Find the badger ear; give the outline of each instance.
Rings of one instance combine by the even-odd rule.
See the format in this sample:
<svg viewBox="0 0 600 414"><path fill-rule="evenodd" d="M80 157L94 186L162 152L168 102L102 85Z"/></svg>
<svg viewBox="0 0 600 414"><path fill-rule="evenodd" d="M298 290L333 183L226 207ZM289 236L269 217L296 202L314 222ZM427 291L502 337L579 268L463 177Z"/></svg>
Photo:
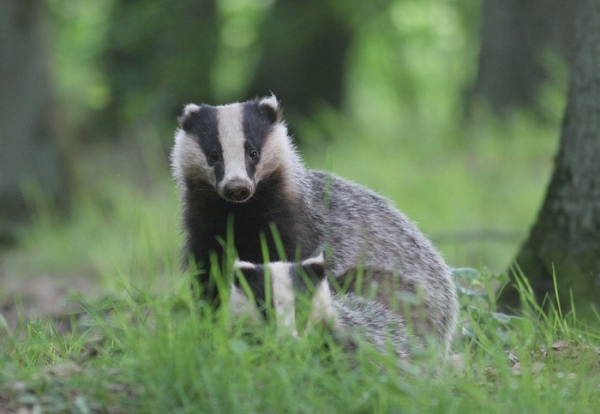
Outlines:
<svg viewBox="0 0 600 414"><path fill-rule="evenodd" d="M187 116L191 113L200 111L200 105L190 103L186 105L185 104L184 109L182 115L183 117Z"/></svg>
<svg viewBox="0 0 600 414"><path fill-rule="evenodd" d="M314 264L319 264L323 266L325 265L324 254L322 250L315 255L314 256L304 260L302 263L303 266L308 266Z"/></svg>
<svg viewBox="0 0 600 414"><path fill-rule="evenodd" d="M198 113L200 110L200 106L196 104L191 103L186 105L185 106L182 113L178 118L178 121L180 128L185 129L184 126L186 119L188 119L192 116L194 116L191 114Z"/></svg>
<svg viewBox="0 0 600 414"><path fill-rule="evenodd" d="M259 100L258 105L259 112L264 115L268 118L271 124L281 123L282 119L282 111L278 101L274 94L269 97L265 97Z"/></svg>
<svg viewBox="0 0 600 414"><path fill-rule="evenodd" d="M246 281L254 279L257 272L256 266L249 262L244 261L236 260L233 266L233 284L238 287L241 285L240 281L240 277L243 277Z"/></svg>
<svg viewBox="0 0 600 414"><path fill-rule="evenodd" d="M314 280L322 280L325 276L325 264L323 252L321 252L318 256L314 257L304 260L301 264L302 268L306 274L310 276Z"/></svg>
<svg viewBox="0 0 600 414"><path fill-rule="evenodd" d="M234 263L234 270L238 269L242 270L245 269L252 270L256 268L256 267L253 263L245 261L242 261L238 259L236 259Z"/></svg>
<svg viewBox="0 0 600 414"><path fill-rule="evenodd" d="M190 103L190 104L185 105L182 115L178 117L179 128L188 133L190 133L194 125L198 123L202 116L201 112L203 107L207 106L203 104L199 105Z"/></svg>

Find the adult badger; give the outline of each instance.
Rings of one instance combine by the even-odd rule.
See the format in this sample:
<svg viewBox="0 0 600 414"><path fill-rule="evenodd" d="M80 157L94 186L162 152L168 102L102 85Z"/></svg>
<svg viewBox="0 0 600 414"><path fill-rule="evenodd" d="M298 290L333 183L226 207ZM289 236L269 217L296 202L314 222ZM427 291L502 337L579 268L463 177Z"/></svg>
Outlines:
<svg viewBox="0 0 600 414"><path fill-rule="evenodd" d="M229 223L233 225L234 246L240 260L255 263L264 262L261 239L266 240L270 260L278 260L277 250L271 234L272 224L277 230L287 257L280 260L306 260L319 246L327 246L327 271L332 277L334 287L343 286L358 293L375 292L378 301L404 315L416 332L423 335L433 334L447 346L451 339L456 322L458 305L450 270L432 244L415 226L385 198L363 187L326 172L309 170L304 167L288 134L278 101L272 96L240 103L218 106L187 104L179 120L172 156L172 171L181 189L183 224L186 237L185 258L194 262L199 270L198 277L203 299L214 305L218 305L219 293L209 267L212 251L221 262L225 249L223 242L227 238Z"/></svg>

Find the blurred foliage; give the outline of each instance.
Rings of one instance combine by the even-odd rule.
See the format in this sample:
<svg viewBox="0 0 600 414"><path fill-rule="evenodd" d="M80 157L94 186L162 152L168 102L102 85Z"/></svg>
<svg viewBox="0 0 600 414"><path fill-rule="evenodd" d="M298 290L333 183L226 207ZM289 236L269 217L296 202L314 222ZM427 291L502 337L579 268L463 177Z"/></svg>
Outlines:
<svg viewBox="0 0 600 414"><path fill-rule="evenodd" d="M137 185L124 170L152 152L153 185L171 187L165 168L178 113L186 102L224 103L274 91L283 103L286 117L309 167L327 169L368 186L392 199L437 242L450 263L460 266L487 266L494 271L503 271L534 218L549 175L564 106L567 74L564 63L551 54L546 61L552 75L538 98L547 115L545 123L523 110L502 121L495 119L484 102L476 102L467 119L465 113L467 93L476 78L482 0L459 1L413 0L340 1L240 0L163 1L87 0L47 0L53 31L53 53L57 88L72 144L80 144L79 169L83 178L88 164L119 158L123 164L102 167L103 174L125 186ZM331 28L345 46L342 54L322 56L312 46L330 41ZM321 72L292 71L303 67L308 58L321 59L314 65L334 66ZM123 141L115 147L88 145L107 139ZM116 191L114 185L96 191L100 194ZM460 235L457 230L476 235L469 239ZM174 191L161 196L176 199ZM284 91L268 85L280 83ZM482 232L493 237L480 240ZM162 214L174 214L167 208Z"/></svg>
<svg viewBox="0 0 600 414"><path fill-rule="evenodd" d="M380 129L373 129L374 135L393 138L399 135L398 128L414 127L418 135L435 136L440 137L446 135L449 127L460 126L463 103L463 91L470 83L475 74L477 50L477 19L473 17L478 9L478 2L469 2L471 6L459 8L451 2L425 1L392 1L386 12L366 24L357 40L349 70L349 85L348 96L352 116L360 120L361 124Z"/></svg>
<svg viewBox="0 0 600 414"><path fill-rule="evenodd" d="M325 105L338 109L343 105L348 52L353 40L355 30L338 10L334 7L336 3L330 1L312 0L301 2L293 0L280 0L274 3L265 22L261 25L259 41L261 49L260 59L254 72L250 77L249 89L244 93L248 96L264 95L269 89L285 101L286 117L291 125L300 124L303 118L312 118Z"/></svg>
<svg viewBox="0 0 600 414"><path fill-rule="evenodd" d="M60 98L60 103L63 109L63 119L71 128L85 130L93 120L97 113L106 107L111 102L111 92L107 75L99 65L101 51L107 48L107 33L112 2L111 0L99 1L86 0L75 2L67 0L47 0L50 19L53 26L52 46L55 82Z"/></svg>
<svg viewBox="0 0 600 414"><path fill-rule="evenodd" d="M188 102L222 103L267 94L272 90L283 102L289 115L303 114L294 125L315 117L326 107L340 110L365 125L397 126L416 118L425 126L440 126L455 121L462 111L462 92L473 79L476 66L480 1L459 2L428 0L381 0L370 2L332 0L307 2L260 0L182 0L175 3L162 0L140 1L109 0L91 1L48 0L54 31L54 56L56 79L69 126L78 139L117 137L129 134L131 130L148 123L165 130L171 130L182 105Z"/></svg>

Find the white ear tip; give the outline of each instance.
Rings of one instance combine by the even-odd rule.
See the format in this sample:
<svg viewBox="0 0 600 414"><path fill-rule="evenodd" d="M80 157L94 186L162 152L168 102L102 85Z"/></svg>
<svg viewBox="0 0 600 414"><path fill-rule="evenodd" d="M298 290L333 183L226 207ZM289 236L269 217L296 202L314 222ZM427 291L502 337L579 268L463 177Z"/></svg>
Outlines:
<svg viewBox="0 0 600 414"><path fill-rule="evenodd" d="M302 261L302 265L306 266L318 264L324 264L324 256L322 252L317 256L315 257L311 257Z"/></svg>
<svg viewBox="0 0 600 414"><path fill-rule="evenodd" d="M279 105L279 103L277 99L273 93L271 96L263 98L260 102L260 104L266 104L276 109Z"/></svg>
<svg viewBox="0 0 600 414"><path fill-rule="evenodd" d="M196 104L191 103L186 105L185 105L183 113L184 116L186 116L193 112L196 112L200 110L200 106L199 106Z"/></svg>
<svg viewBox="0 0 600 414"><path fill-rule="evenodd" d="M250 262L244 261L242 261L238 259L236 259L234 263L234 269L254 269L255 267L255 265Z"/></svg>

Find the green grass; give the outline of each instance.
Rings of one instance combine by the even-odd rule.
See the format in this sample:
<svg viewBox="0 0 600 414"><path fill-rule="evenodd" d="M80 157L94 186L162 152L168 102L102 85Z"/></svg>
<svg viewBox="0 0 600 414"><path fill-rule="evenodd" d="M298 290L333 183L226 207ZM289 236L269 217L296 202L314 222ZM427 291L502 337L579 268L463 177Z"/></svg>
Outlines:
<svg viewBox="0 0 600 414"><path fill-rule="evenodd" d="M451 265L481 268L482 272L460 271L462 315L454 346L455 364L441 367L425 362L417 374L398 370L394 360L363 348L352 358L335 348L325 352L321 336L292 340L275 336L268 327L256 333L261 343L248 339L221 319L211 322L199 317L190 295L188 278L178 270L180 241L177 194L163 158L156 163L148 153L128 152L115 161L112 152L98 150L93 156L104 160L81 172L83 179L69 218L58 219L47 206L24 232L19 247L2 253L0 303L11 303L13 295L22 315L30 304L25 290L11 290L17 281L36 283L38 275L49 275L60 288L60 299L76 304L68 309L14 324L0 318L0 412L26 408L40 412L258 412L341 412L380 413L407 412L593 412L600 404L600 337L596 326L583 326L573 314L564 315L557 308L544 315L532 302L526 285L521 288L527 305L522 319L494 313L494 288L501 279L484 269L502 270L520 240L499 246L490 242L439 244ZM459 145L437 143L426 136L421 140L411 139L412 133L399 134L398 139L355 139L350 147L341 135L332 136L327 153L317 153L314 143L304 148L309 165L332 170L387 194L430 235L466 230L497 229L516 232L524 236L535 215L548 176L556 132L519 122L507 127L486 129ZM133 174L128 166L136 158L145 159ZM78 288L81 279L89 281L87 288ZM531 140L509 137L531 134Z"/></svg>
<svg viewBox="0 0 600 414"><path fill-rule="evenodd" d="M222 319L215 321L199 318L187 291L181 289L170 295L150 295L137 291L121 300L110 300L85 306L87 319L74 323L70 332L57 333L50 322L34 321L20 327L5 339L1 355L0 404L10 411L20 407L41 408L49 412L275 412L366 412L370 413L405 412L592 412L600 401L600 373L599 336L578 326L571 316L560 318L558 311L552 311L548 317L539 314L533 306L524 318L510 318L490 312L487 295L463 295L463 334L459 336L453 348L461 360L460 366L423 365L416 374L399 370L391 357L377 355L365 348L351 358L335 348L325 352L322 337L294 339L276 337L268 327L255 333L261 343L248 339ZM484 285L493 278L483 278Z"/></svg>

